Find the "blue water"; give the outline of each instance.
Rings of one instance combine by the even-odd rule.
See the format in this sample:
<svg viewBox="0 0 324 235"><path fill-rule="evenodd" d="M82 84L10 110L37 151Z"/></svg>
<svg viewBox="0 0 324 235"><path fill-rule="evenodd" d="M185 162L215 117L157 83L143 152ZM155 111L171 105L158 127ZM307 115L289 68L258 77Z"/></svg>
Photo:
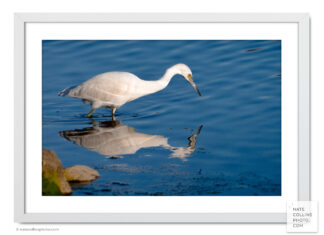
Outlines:
<svg viewBox="0 0 324 235"><path fill-rule="evenodd" d="M42 84L43 90L42 105L42 131L43 147L55 151L65 167L76 165L86 165L97 170L101 177L89 184L73 185L73 195L181 195L248 196L252 195L269 196L281 196L281 41L269 40L234 40L224 41L216 40L128 41L124 40L106 41L45 40L42 49ZM188 65L192 70L194 80L202 95L200 98L189 83L178 74L173 78L167 88L159 92L136 100L126 104L116 111L116 121L111 121L111 111L103 108L96 110L92 119L85 116L92 108L75 98L57 96L58 92L67 87L79 84L95 75L109 71L125 71L130 72L145 80L155 80L160 78L168 67L181 62Z"/></svg>

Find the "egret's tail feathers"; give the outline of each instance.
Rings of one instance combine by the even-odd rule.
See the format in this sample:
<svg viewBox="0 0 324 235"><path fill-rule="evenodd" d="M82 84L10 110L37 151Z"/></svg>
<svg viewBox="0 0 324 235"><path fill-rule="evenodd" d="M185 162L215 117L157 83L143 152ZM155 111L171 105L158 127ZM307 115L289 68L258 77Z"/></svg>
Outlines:
<svg viewBox="0 0 324 235"><path fill-rule="evenodd" d="M60 96L65 96L69 95L70 91L76 87L77 86L74 86L66 88L57 94Z"/></svg>

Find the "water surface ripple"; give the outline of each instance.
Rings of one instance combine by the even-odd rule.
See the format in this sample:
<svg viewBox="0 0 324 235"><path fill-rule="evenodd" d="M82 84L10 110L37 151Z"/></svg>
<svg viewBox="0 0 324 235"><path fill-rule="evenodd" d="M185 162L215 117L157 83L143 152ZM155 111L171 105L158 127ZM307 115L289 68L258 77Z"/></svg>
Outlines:
<svg viewBox="0 0 324 235"><path fill-rule="evenodd" d="M73 185L73 195L210 195L219 196L231 195L235 196L252 195L277 196L281 195L281 42L273 40L233 40L227 41L213 40L131 41L123 40L115 41L103 40L99 41L45 40L42 47L43 69L42 123L43 147L56 151L64 167L82 164L96 169L101 175L99 179L88 185ZM116 122L111 121L110 111L103 108L97 110L91 120L85 116L92 109L80 100L68 97L59 97L57 93L66 87L79 84L97 74L109 71L125 71L133 73L145 80L155 80L160 78L168 67L181 62L190 66L197 86L202 93L202 97L198 96L188 82L178 75L172 80L167 88L159 92L128 103L117 110Z"/></svg>

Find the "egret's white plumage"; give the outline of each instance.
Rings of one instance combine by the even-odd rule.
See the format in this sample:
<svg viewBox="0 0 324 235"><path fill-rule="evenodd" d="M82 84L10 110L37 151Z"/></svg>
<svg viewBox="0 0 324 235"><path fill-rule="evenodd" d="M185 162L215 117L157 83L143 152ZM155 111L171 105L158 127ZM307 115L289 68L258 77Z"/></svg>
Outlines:
<svg viewBox="0 0 324 235"><path fill-rule="evenodd" d="M179 74L183 76L195 89L200 96L200 93L192 79L192 73L189 67L184 64L177 64L167 69L162 78L155 81L148 81L140 79L136 75L126 72L109 72L98 75L77 86L66 88L58 94L61 96L69 96L83 99L84 102L92 105L92 109L88 116L90 116L97 108L102 107L112 108L114 114L115 110L124 104L140 97L154 93L163 89L167 86L174 75Z"/></svg>

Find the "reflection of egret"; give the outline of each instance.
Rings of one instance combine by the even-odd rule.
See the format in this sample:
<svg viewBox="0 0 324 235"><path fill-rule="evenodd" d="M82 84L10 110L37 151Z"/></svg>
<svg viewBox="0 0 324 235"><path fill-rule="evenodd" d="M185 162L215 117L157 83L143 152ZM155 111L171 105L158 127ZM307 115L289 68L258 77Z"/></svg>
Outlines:
<svg viewBox="0 0 324 235"><path fill-rule="evenodd" d="M66 139L75 143L76 144L94 152L111 157L120 157L125 154L135 154L140 148L156 147L160 146L172 151L171 157L179 158L185 161L195 149L197 136L200 132L202 126L200 126L196 133L189 138L189 147L173 147L168 144L168 138L158 135L153 135L136 132L134 128L129 126L124 125L119 121L109 121L99 122L93 121L93 127L90 127L79 130L78 129L74 130L62 131L58 134Z"/></svg>
<svg viewBox="0 0 324 235"><path fill-rule="evenodd" d="M187 147L172 147L170 146L166 148L170 149L173 153L172 152L171 157L178 158L179 158L185 161L186 159L186 157L190 156L191 153L195 150L196 144L196 139L200 132L203 126L201 125L196 132L196 133L188 138L189 142L189 146Z"/></svg>
<svg viewBox="0 0 324 235"><path fill-rule="evenodd" d="M61 96L69 96L83 99L83 102L92 105L92 109L88 114L89 118L97 108L102 107L111 108L114 117L115 110L124 104L140 97L148 95L159 91L163 89L167 86L174 75L179 74L183 76L194 88L199 95L201 95L192 78L192 73L189 67L184 64L178 64L168 68L161 79L154 81L148 81L142 80L133 74L125 72L109 72L100 74L77 86L70 87L65 89L58 94Z"/></svg>

